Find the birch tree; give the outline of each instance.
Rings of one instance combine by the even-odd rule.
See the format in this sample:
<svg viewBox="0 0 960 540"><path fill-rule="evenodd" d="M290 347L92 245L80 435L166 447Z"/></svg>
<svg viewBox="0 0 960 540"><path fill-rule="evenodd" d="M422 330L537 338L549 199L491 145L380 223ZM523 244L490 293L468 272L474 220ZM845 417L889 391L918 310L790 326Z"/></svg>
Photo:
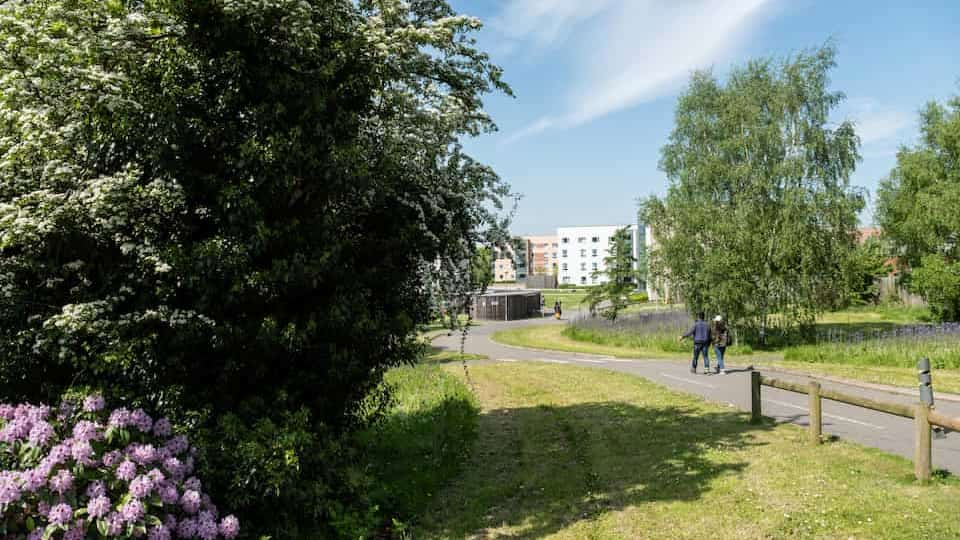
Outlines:
<svg viewBox="0 0 960 540"><path fill-rule="evenodd" d="M835 50L831 45L780 60L759 59L733 69L724 83L708 71L696 72L677 103L675 126L662 152L660 167L670 182L665 198L650 197L643 204L644 220L652 226L660 246L649 254L653 275L676 289L690 310L722 314L741 326L764 331L773 323L790 327L811 324L818 312L831 305L842 292L844 263L854 248L858 212L864 205L863 195L849 184L859 156L859 141L851 121L832 125L830 113L844 98L843 94L829 89L829 72L835 65Z"/></svg>

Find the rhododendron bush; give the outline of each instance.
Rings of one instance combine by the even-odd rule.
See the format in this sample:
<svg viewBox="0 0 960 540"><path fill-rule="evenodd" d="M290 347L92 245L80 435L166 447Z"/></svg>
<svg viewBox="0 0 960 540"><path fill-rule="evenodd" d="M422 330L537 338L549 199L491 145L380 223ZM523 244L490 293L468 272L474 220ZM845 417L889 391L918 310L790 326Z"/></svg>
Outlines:
<svg viewBox="0 0 960 540"><path fill-rule="evenodd" d="M53 538L79 540L89 538L121 539L139 537L155 540L178 538L207 540L237 538L240 522L232 515L222 517L194 473L196 451L185 436L175 434L169 421L162 418L155 421L143 410L128 411L122 408L107 412L102 396L94 395L76 403L66 400L56 410L44 405L0 405L0 508L3 520L0 529L5 538L35 540Z"/></svg>

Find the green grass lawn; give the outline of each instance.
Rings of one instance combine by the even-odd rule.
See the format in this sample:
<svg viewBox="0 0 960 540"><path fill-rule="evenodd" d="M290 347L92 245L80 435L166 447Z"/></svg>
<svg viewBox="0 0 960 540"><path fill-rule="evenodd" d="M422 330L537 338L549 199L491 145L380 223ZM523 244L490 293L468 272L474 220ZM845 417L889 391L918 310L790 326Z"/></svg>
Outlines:
<svg viewBox="0 0 960 540"><path fill-rule="evenodd" d="M429 351L423 358L423 362L427 364L441 364L453 362L457 362L486 359L486 356L472 353L462 353L458 351L444 349L437 347L430 347Z"/></svg>
<svg viewBox="0 0 960 540"><path fill-rule="evenodd" d="M572 311L577 309L586 296L585 292L561 292L544 293L544 304L547 309L551 310L557 300L561 301L563 309Z"/></svg>
<svg viewBox="0 0 960 540"><path fill-rule="evenodd" d="M748 415L666 389L639 378L593 369L547 364L497 364L470 367L470 377L482 407L476 440L462 473L432 496L415 523L412 538L694 539L713 538L960 538L960 520L956 520L960 483L951 478L937 478L931 486L921 488L912 481L912 466L907 460L844 442L831 442L817 447L807 444L805 431L793 425L749 424ZM463 379L462 368L447 366L447 372Z"/></svg>
<svg viewBox="0 0 960 540"><path fill-rule="evenodd" d="M896 305L881 305L879 306L868 306L851 308L822 314L818 319L818 323L825 324L854 325L861 324L878 323L882 325L901 324L911 324L931 322L931 315L929 309L925 307L920 307Z"/></svg>

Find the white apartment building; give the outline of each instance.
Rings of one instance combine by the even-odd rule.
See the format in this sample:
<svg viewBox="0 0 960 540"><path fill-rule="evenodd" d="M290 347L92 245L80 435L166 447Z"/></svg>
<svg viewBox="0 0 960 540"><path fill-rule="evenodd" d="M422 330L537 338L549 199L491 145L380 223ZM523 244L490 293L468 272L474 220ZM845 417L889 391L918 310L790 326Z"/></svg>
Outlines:
<svg viewBox="0 0 960 540"><path fill-rule="evenodd" d="M615 233L626 225L605 226L563 227L557 229L559 264L558 279L560 284L593 285L607 281L606 276L602 275L596 277L592 276L595 271L605 272L604 258L608 255L610 239ZM629 226L633 233L636 238L636 226Z"/></svg>
<svg viewBox="0 0 960 540"><path fill-rule="evenodd" d="M609 255L610 240L617 230L627 227L631 231L632 245L631 251L636 259L640 259L641 251L651 248L652 235L649 227L644 226L642 230L636 225L613 225L607 226L563 227L557 229L558 251L558 280L560 284L594 285L606 282L606 275L593 276L594 271L605 272L604 258Z"/></svg>

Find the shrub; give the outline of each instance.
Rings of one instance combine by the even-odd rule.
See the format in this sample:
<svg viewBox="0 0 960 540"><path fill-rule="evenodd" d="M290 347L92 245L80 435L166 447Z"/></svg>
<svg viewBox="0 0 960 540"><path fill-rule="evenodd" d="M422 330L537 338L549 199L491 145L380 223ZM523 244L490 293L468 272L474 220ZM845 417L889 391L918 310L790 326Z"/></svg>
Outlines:
<svg viewBox="0 0 960 540"><path fill-rule="evenodd" d="M65 399L56 411L47 406L0 404L0 506L3 518L0 528L3 538L37 540L61 532L63 539L82 540L98 533L101 538L122 539L147 536L150 540L160 540L173 538L232 539L238 535L240 522L231 514L218 522L218 510L208 496L203 494L201 482L193 476L196 451L185 436L174 434L170 422L163 418L155 422L144 410L117 409L107 414L102 396L88 396L81 404Z"/></svg>
<svg viewBox="0 0 960 540"><path fill-rule="evenodd" d="M649 298L647 293L641 292L639 293L634 293L629 296L630 303L645 303L649 302Z"/></svg>
<svg viewBox="0 0 960 540"><path fill-rule="evenodd" d="M415 361L420 349L414 331L431 317L437 297L463 299L472 288L468 262L477 248L504 229L496 211L509 191L492 169L468 156L460 140L495 128L482 108L481 95L506 88L499 69L470 41L477 19L458 15L443 1L327 1L0 2L1 66L19 66L16 76L0 77L0 300L0 400L50 403L75 384L101 388L108 397L191 421L206 433L223 433L242 447L208 454L212 493L240 501L246 533L270 534L289 521L308 539L367 512L365 508L336 509L364 497L343 494L355 485L346 435L360 428L363 404L389 368ZM306 410L306 423L288 424L286 417ZM197 440L218 449L216 435ZM296 501L328 501L301 508ZM267 456L266 470L253 458ZM236 418L238 430L225 431Z"/></svg>

